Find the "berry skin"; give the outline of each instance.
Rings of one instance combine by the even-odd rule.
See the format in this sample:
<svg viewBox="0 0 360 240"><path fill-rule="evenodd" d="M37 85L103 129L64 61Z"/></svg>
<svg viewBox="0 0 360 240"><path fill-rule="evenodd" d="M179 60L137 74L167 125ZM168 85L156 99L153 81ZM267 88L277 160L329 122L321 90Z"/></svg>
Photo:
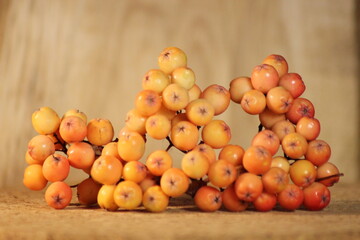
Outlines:
<svg viewBox="0 0 360 240"><path fill-rule="evenodd" d="M70 115L62 119L60 124L59 131L60 135L65 142L70 143L80 142L84 140L87 134L87 126L83 119L79 117L74 115Z"/></svg>
<svg viewBox="0 0 360 240"><path fill-rule="evenodd" d="M144 206L148 211L155 212L161 212L165 211L169 203L169 198L162 190L160 186L156 185L155 186L149 187L144 193L142 202Z"/></svg>
<svg viewBox="0 0 360 240"><path fill-rule="evenodd" d="M213 148L217 149L222 148L227 145L231 138L231 130L229 126L222 120L213 120L208 123L208 124L204 126L202 133L202 138L204 142Z"/></svg>
<svg viewBox="0 0 360 240"><path fill-rule="evenodd" d="M327 206L330 202L331 197L330 196L330 192L328 188L324 185L322 183L314 182L309 186L304 189L304 201L303 203L305 207L309 210L313 211L317 211L321 210Z"/></svg>
<svg viewBox="0 0 360 240"><path fill-rule="evenodd" d="M23 184L28 188L31 190L38 191L39 191L45 188L47 184L48 181L47 180L43 175L42 170L42 166L39 164L31 164L25 168L23 180Z"/></svg>
<svg viewBox="0 0 360 240"><path fill-rule="evenodd" d="M251 82L254 89L258 90L264 93L266 93L271 89L277 86L279 81L279 75L277 71L273 66L266 64L260 64L262 65L255 66L252 72L251 78Z"/></svg>
<svg viewBox="0 0 360 240"><path fill-rule="evenodd" d="M304 198L304 194L301 188L293 184L288 184L283 191L280 192L277 199L281 207L285 209L285 210L292 211L299 208L303 202Z"/></svg>
<svg viewBox="0 0 360 240"><path fill-rule="evenodd" d="M260 196L260 195L263 191L263 185L261 180L257 175L250 173L243 173L236 179L235 183L234 188L236 195L239 199L247 202L251 202L255 201L256 198Z"/></svg>
<svg viewBox="0 0 360 240"><path fill-rule="evenodd" d="M60 119L58 115L52 108L48 107L41 107L41 108L35 111L32 115L32 123L33 127L39 134L46 135L51 134L56 132L60 125Z"/></svg>
<svg viewBox="0 0 360 240"><path fill-rule="evenodd" d="M121 208L128 210L131 210L137 208L142 202L142 194L143 196L142 190L138 184L134 182L125 180L125 181L120 182L116 187L114 191L114 200L117 205Z"/></svg>
<svg viewBox="0 0 360 240"><path fill-rule="evenodd" d="M92 166L91 171L91 177L97 182L103 184L111 185L112 184L116 184L120 179L122 175L122 171L123 167L121 162L115 157L110 155L103 155L98 158L97 158Z"/></svg>
<svg viewBox="0 0 360 240"><path fill-rule="evenodd" d="M206 99L214 108L214 115L218 115L224 112L228 107L230 103L230 93L227 89L222 86L215 84L213 84L204 89L200 97Z"/></svg>
<svg viewBox="0 0 360 240"><path fill-rule="evenodd" d="M288 73L288 64L286 60L283 56L276 54L271 54L264 59L262 63L265 64L267 64L273 66L276 70L277 71L280 78L286 74Z"/></svg>
<svg viewBox="0 0 360 240"><path fill-rule="evenodd" d="M160 183L161 188L165 194L169 196L170 197L178 197L182 195L188 190L189 186L189 181L190 181L186 174L180 169L176 168L170 168L164 172L161 178Z"/></svg>
<svg viewBox="0 0 360 240"><path fill-rule="evenodd" d="M48 137L44 135L38 135L36 136L35 136L29 141L28 146L28 152L32 159L40 163L43 163L48 156L52 155L55 151L55 146L52 140Z"/></svg>
<svg viewBox="0 0 360 240"><path fill-rule="evenodd" d="M45 199L48 205L53 208L58 209L62 209L68 206L69 205L72 198L72 191L70 187L70 186L63 182L60 181L50 184L45 193Z"/></svg>
<svg viewBox="0 0 360 240"><path fill-rule="evenodd" d="M222 201L224 206L228 211L237 212L243 211L248 207L249 203L239 199L235 193L234 184L233 184L229 186L222 192Z"/></svg>
<svg viewBox="0 0 360 240"><path fill-rule="evenodd" d="M179 48L175 47L166 47L160 54L158 58L158 63L159 67L165 74L169 74L173 72L176 68L182 67L186 67L187 65L187 57L185 53Z"/></svg>
<svg viewBox="0 0 360 240"><path fill-rule="evenodd" d="M42 171L44 176L47 180L52 182L61 181L65 180L69 174L70 168L69 160L64 156L57 153L53 153L55 154L49 156L44 162L42 167Z"/></svg>
<svg viewBox="0 0 360 240"><path fill-rule="evenodd" d="M105 209L108 211L115 211L118 209L118 205L115 202L114 197L114 193L116 186L117 185L102 185L98 193L97 200L97 202L101 208Z"/></svg>
<svg viewBox="0 0 360 240"><path fill-rule="evenodd" d="M90 120L87 126L87 137L88 141L94 145L100 146L108 144L113 138L114 134L114 130L112 124L109 120L100 118L96 118L98 119L94 119Z"/></svg>
<svg viewBox="0 0 360 240"><path fill-rule="evenodd" d="M213 187L209 186L202 186L196 193L194 199L195 205L201 210L207 212L212 212L216 211L221 207L222 203L222 201L221 192L217 189Z"/></svg>

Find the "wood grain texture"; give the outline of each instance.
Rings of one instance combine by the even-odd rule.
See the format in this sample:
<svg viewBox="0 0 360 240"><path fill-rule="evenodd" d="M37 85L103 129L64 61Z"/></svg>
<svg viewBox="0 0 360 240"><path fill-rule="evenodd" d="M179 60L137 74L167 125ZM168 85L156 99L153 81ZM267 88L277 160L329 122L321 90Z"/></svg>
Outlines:
<svg viewBox="0 0 360 240"><path fill-rule="evenodd" d="M355 0L338 1L334 0L305 1L291 0L258 1L182 0L134 0L118 1L74 0L7 0L0 2L0 108L1 112L0 157L0 186L20 186L25 163L24 158L27 142L35 133L31 126L31 113L40 106L51 106L61 115L68 109L76 108L85 112L89 118L103 117L112 120L116 132L123 126L125 113L133 107L133 100L141 85L141 80L146 71L157 66L157 57L161 50L168 46L178 46L187 53L190 67L195 71L199 85L203 88L215 82L227 87L233 78L250 74L253 67L269 54L276 53L283 55L290 65L290 71L300 73L308 88L304 95L314 103L317 117L321 122L322 129L320 138L326 140L332 147L332 160L345 174L343 181L352 182L359 178L359 93L357 45L356 37ZM232 104L229 109L222 117L233 127L233 142L248 148L251 137L256 131L257 117L244 115L238 105ZM149 149L156 147L158 143L151 143Z"/></svg>
<svg viewBox="0 0 360 240"><path fill-rule="evenodd" d="M55 210L47 206L43 198L43 192L31 192L26 189L0 189L0 207L2 215L0 219L0 239L46 240L51 239L83 240L134 239L138 240L147 239L164 239L175 240L179 239L210 240L224 239L235 240L241 239L248 240L280 240L295 239L318 240L334 240L343 239L356 240L360 238L360 188L359 184L340 184L332 188L332 199L329 205L321 211L307 211L302 209L294 211L284 211L278 208L266 213L257 212L249 209L245 211L236 213L227 211L222 209L211 213L200 212L194 204L191 198L182 197L171 199L170 204L165 212L153 214L145 211L143 207L130 211L120 209L114 213L96 207L70 206L61 210ZM78 202L74 197L74 203Z"/></svg>

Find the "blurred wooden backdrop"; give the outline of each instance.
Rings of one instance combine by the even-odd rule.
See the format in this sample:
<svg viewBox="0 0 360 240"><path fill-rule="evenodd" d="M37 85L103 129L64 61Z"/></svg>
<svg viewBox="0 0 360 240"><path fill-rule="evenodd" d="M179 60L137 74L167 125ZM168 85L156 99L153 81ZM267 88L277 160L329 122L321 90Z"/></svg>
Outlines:
<svg viewBox="0 0 360 240"><path fill-rule="evenodd" d="M210 84L217 83L227 87L233 78L251 73L253 67L258 64L268 55L274 53L283 55L288 61L291 71L302 75L307 87L304 96L313 101L316 109L316 116L321 122L322 131L320 137L331 144L333 152L331 161L338 165L341 171L345 173L344 183L359 180L359 58L358 54L359 40L356 30L359 22L356 0L304 0L262 0L258 1L248 0L42 0L0 0L0 167L0 187L22 186L23 171L26 165L24 158L27 142L35 133L31 125L31 113L40 106L51 106L61 115L68 109L77 108L85 112L89 118L101 117L111 119L117 132L123 126L125 113L132 108L135 95L140 90L142 77L148 69L157 68L157 57L161 50L168 46L178 46L187 53L189 65L195 71L199 85L203 88ZM222 117L233 129L232 143L238 143L247 148L259 122L256 117L243 114L240 106L232 103L229 110Z"/></svg>

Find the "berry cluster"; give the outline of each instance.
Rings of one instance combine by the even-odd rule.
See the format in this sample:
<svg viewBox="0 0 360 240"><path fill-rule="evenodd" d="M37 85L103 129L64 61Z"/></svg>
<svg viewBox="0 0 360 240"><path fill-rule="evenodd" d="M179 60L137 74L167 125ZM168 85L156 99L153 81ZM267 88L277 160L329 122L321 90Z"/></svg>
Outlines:
<svg viewBox="0 0 360 240"><path fill-rule="evenodd" d="M180 48L170 47L163 50L158 58L159 69L150 69L142 79L142 90L135 96L134 107L127 113L125 123L115 140L113 126L109 120L99 118L88 121L85 114L76 110L68 110L61 119L54 110L44 106L32 114L32 124L38 135L30 140L26 154L27 167L24 174L23 184L31 190L42 190L51 182L45 192L45 199L49 206L58 209L68 206L72 198L72 187L76 187L79 204L96 205L113 212L119 208L131 210L143 205L150 212L160 212L166 210L170 197L178 197L187 194L192 196L197 207L203 211L215 211L223 207L230 211L241 211L251 207L259 211L269 211L279 204L282 209L294 210L302 206L310 210L321 210L330 203L330 192L328 188L338 181L341 174L336 166L328 161L331 154L330 146L324 141L319 139L320 123L314 116L314 106L308 99L300 97L305 90L305 85L298 73L288 73L288 64L281 55L270 55L259 65L254 68L250 77L240 77L231 81L229 89L214 83L203 90L196 84L194 71L188 67L186 54ZM240 105L246 113L259 116L260 124L258 133L253 137L249 148L245 150L240 145L230 144L231 130L227 123L217 117L227 109L231 101ZM90 177L75 186L70 186L65 182L71 167L84 170ZM150 138L169 142L167 149L158 149L145 156L146 141ZM173 158L169 152L172 147L184 153L181 160L181 168L173 168Z"/></svg>

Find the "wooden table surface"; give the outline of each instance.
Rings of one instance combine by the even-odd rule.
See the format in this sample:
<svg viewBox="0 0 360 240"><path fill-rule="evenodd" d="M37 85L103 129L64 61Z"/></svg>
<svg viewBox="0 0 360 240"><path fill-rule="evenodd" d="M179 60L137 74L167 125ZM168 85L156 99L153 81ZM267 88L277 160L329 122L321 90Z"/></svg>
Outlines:
<svg viewBox="0 0 360 240"><path fill-rule="evenodd" d="M156 214L147 212L140 208L135 211L124 211L110 212L97 208L86 208L74 205L62 210L54 210L47 206L43 199L43 192L34 192L24 189L1 189L0 194L0 239L35 239L39 240L46 239L117 239L360 239L360 184L339 184L331 188L332 200L329 206L322 211L316 212L301 210L290 212L275 210L266 213L262 213L249 210L243 212L235 213L224 211L219 211L212 213L205 213L198 211L189 198L182 198L174 199L166 212Z"/></svg>

